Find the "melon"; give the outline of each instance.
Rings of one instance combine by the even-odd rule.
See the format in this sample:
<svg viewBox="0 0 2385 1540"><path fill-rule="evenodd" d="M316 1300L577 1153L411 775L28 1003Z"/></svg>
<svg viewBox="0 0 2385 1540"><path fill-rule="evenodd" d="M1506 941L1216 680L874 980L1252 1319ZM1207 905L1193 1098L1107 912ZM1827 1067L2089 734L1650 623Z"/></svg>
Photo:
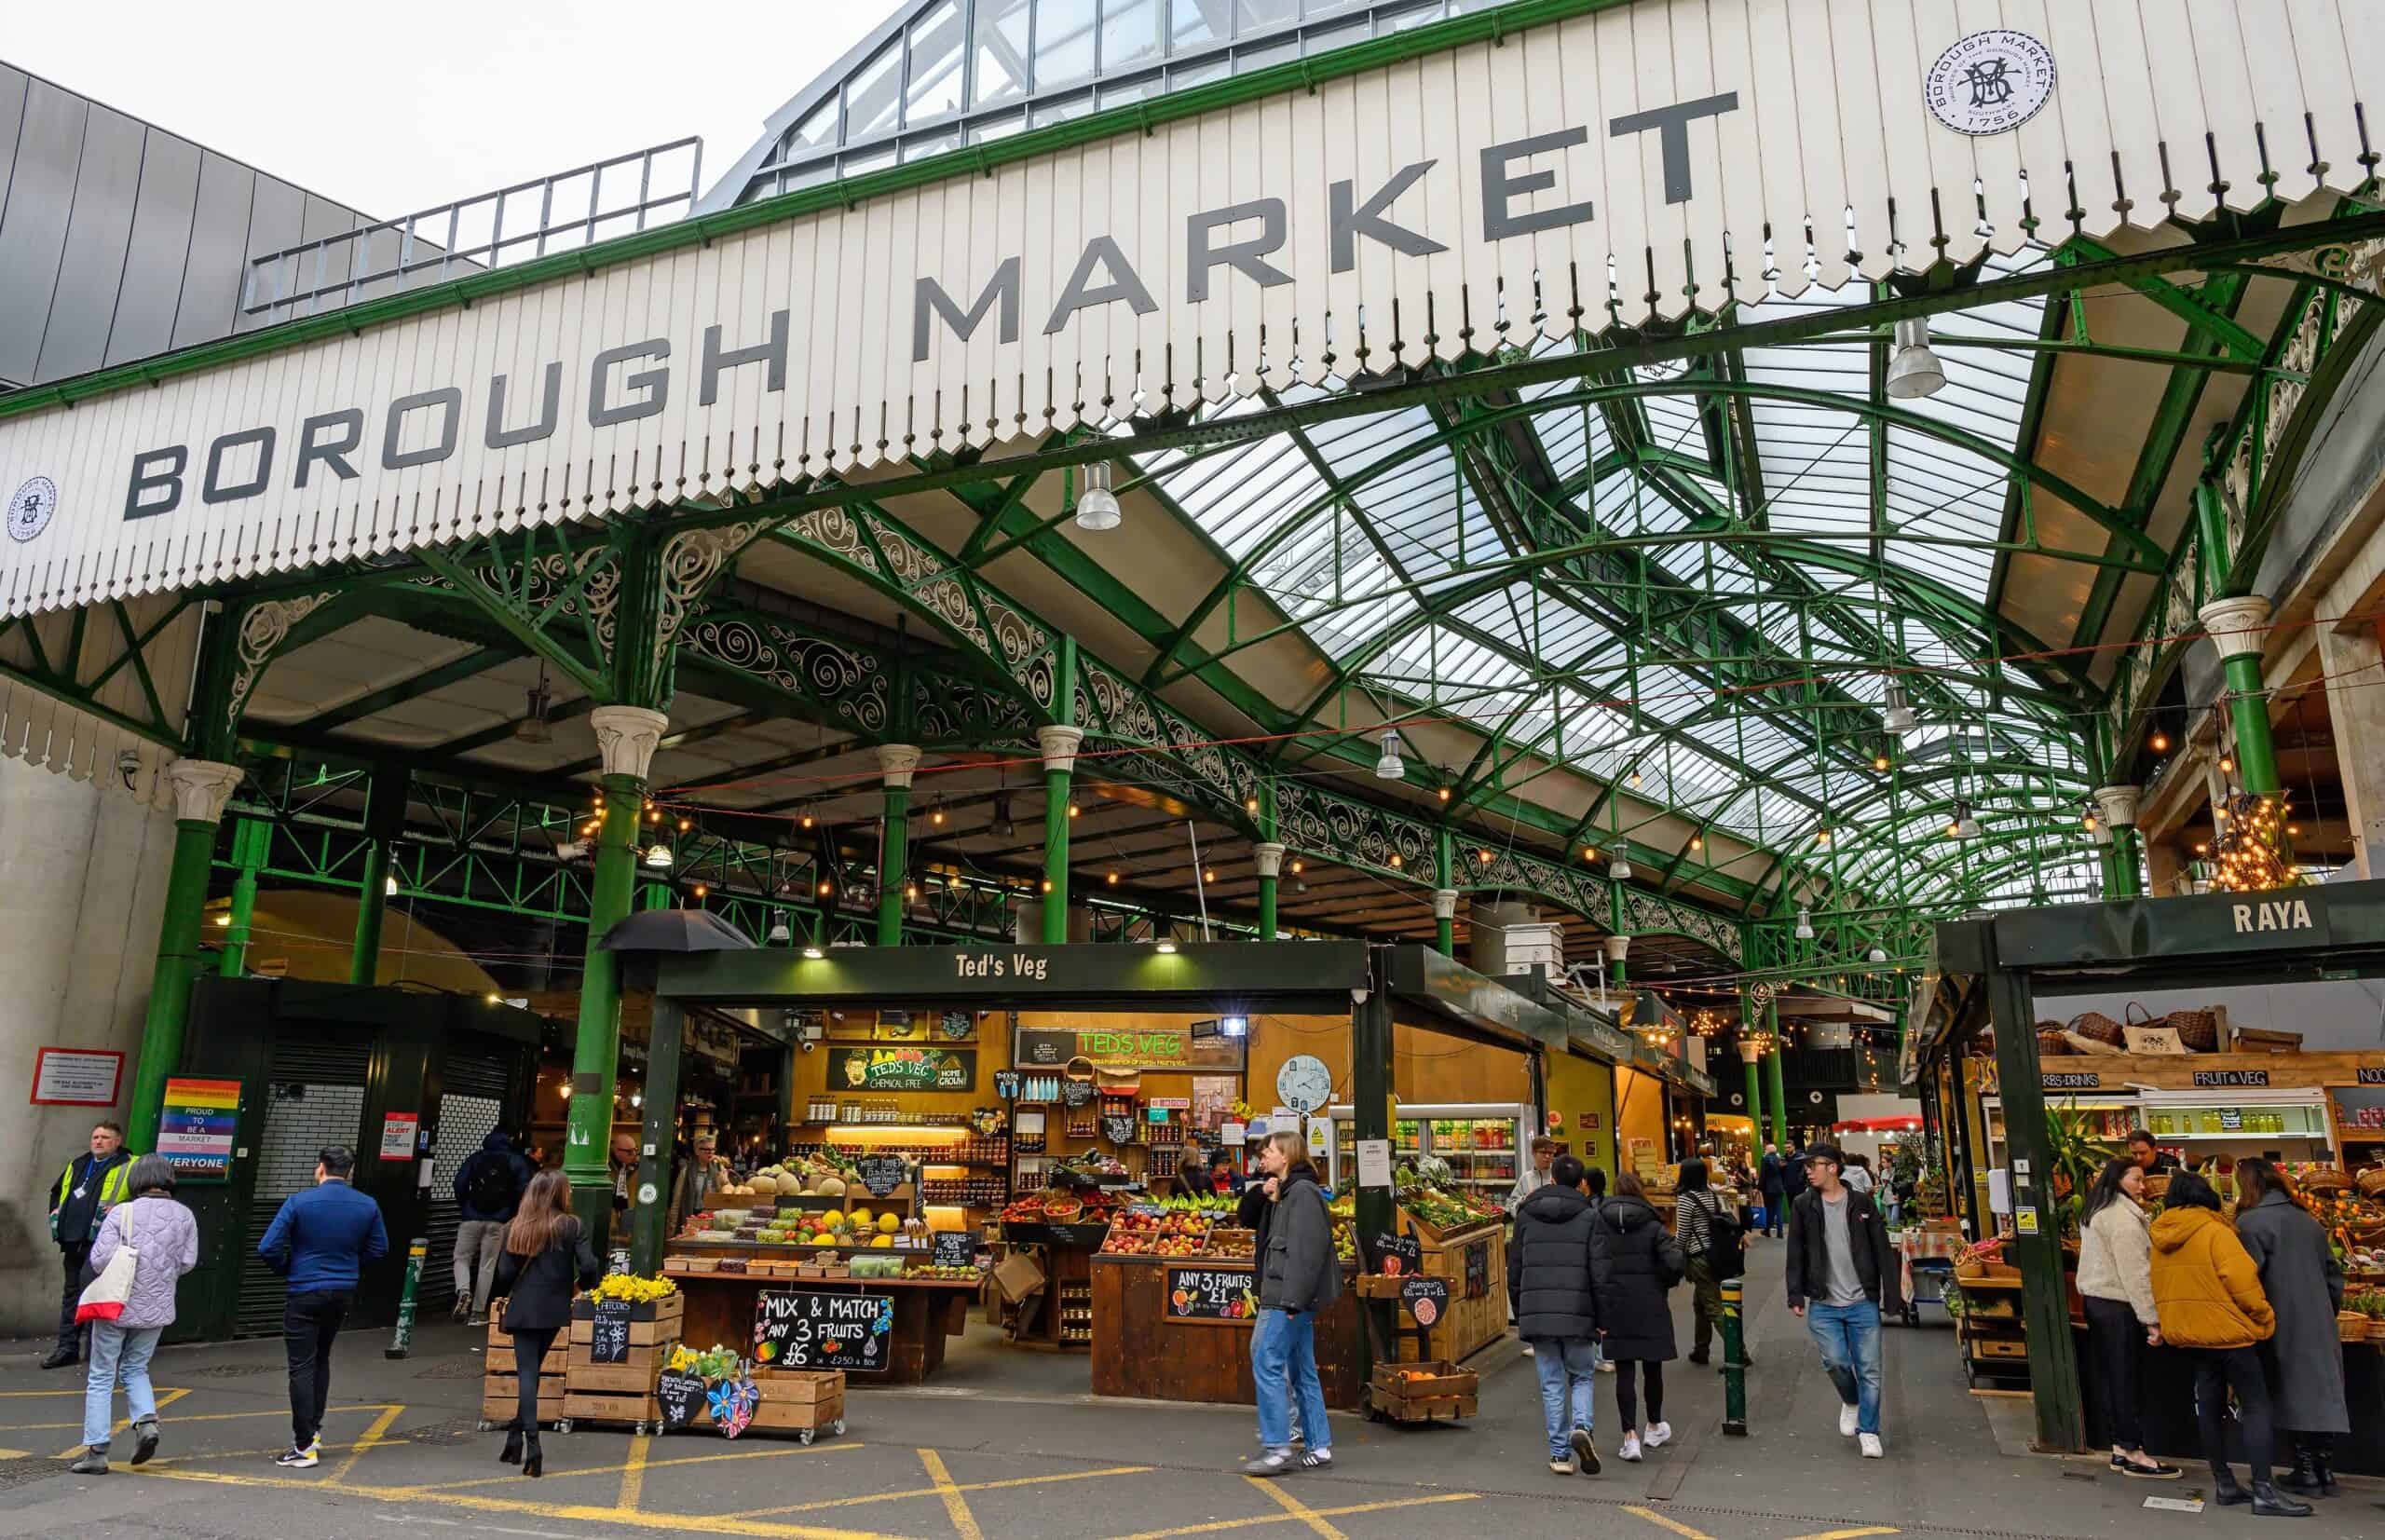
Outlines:
<svg viewBox="0 0 2385 1540"><path fill-rule="evenodd" d="M846 1191L846 1185L840 1178L834 1176L827 1176L820 1179L817 1185L811 1190L822 1195L842 1197Z"/></svg>

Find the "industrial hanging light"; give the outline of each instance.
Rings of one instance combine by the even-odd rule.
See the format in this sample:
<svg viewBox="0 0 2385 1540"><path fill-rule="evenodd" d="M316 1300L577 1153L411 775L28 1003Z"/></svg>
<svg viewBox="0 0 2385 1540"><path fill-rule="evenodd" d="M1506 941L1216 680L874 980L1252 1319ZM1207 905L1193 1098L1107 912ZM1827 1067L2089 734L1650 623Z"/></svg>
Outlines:
<svg viewBox="0 0 2385 1540"><path fill-rule="evenodd" d="M1618 852L1610 868L1610 878L1616 881L1628 881L1633 877L1633 868L1627 857Z"/></svg>
<svg viewBox="0 0 2385 1540"><path fill-rule="evenodd" d="M1875 964L1888 962L1888 955L1884 947L1875 945L1869 951L1867 960Z"/></svg>
<svg viewBox="0 0 2385 1540"><path fill-rule="evenodd" d="M1377 778L1388 781L1400 781L1405 779L1405 766L1401 756L1399 738L1397 729L1386 729L1381 741L1382 752L1373 771Z"/></svg>
<svg viewBox="0 0 2385 1540"><path fill-rule="evenodd" d="M1891 732L1901 737L1914 731L1917 724L1915 715L1907 702L1901 685L1888 684L1885 690L1884 726Z"/></svg>
<svg viewBox="0 0 2385 1540"><path fill-rule="evenodd" d="M998 837L1011 838L1015 836L1015 826L1011 815L1011 805L1009 793L997 793L994 805L994 825L993 831Z"/></svg>
<svg viewBox="0 0 2385 1540"><path fill-rule="evenodd" d="M644 866L654 869L669 869L675 863L674 852L668 845L659 840L647 848L643 858Z"/></svg>
<svg viewBox="0 0 2385 1540"><path fill-rule="evenodd" d="M1950 837L1959 839L1978 838L1982 831L1969 800L1957 797L1953 804L1954 816L1948 830Z"/></svg>
<svg viewBox="0 0 2385 1540"><path fill-rule="evenodd" d="M769 943L782 945L791 942L792 938L791 927L784 912L780 912L775 917L767 937Z"/></svg>
<svg viewBox="0 0 2385 1540"><path fill-rule="evenodd" d="M552 692L545 668L542 661L538 681L528 691L525 717L516 728L514 736L518 742L530 744L548 744L553 740L549 715L552 705Z"/></svg>
<svg viewBox="0 0 2385 1540"><path fill-rule="evenodd" d="M393 897L398 895L400 892L400 884L396 875L392 874L385 877L385 895Z"/></svg>
<svg viewBox="0 0 2385 1540"><path fill-rule="evenodd" d="M1926 317L1897 321L1894 334L1894 349L1885 379L1885 394L1899 401L1932 397L1945 387L1946 379L1942 365L1929 346L1929 326Z"/></svg>
<svg viewBox="0 0 2385 1540"><path fill-rule="evenodd" d="M2168 752L2170 745L2170 740L2165 732L2157 728L2152 733L2148 741L2148 746L2152 753L2160 754Z"/></svg>
<svg viewBox="0 0 2385 1540"><path fill-rule="evenodd" d="M1119 527L1123 519L1122 508L1111 487L1111 465L1106 461L1095 461L1083 466L1084 486L1077 498L1074 513L1076 526L1089 532L1104 532Z"/></svg>
<svg viewBox="0 0 2385 1540"><path fill-rule="evenodd" d="M1795 939L1805 941L1815 940L1817 934L1812 923L1810 907L1801 906L1797 912L1797 919L1794 933Z"/></svg>

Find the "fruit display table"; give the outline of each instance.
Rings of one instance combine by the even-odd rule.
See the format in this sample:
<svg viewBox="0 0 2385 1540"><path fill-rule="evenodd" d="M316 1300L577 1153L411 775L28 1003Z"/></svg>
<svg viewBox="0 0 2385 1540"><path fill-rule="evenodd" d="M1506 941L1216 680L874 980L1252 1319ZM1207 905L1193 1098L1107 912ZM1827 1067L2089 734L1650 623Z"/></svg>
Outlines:
<svg viewBox="0 0 2385 1540"><path fill-rule="evenodd" d="M827 1275L851 1263L816 1257L799 1265L782 1247L716 1245L666 1258L666 1271L685 1297L683 1339L694 1348L719 1344L743 1352L753 1351L757 1303L764 1291L891 1295L894 1307L885 1370L853 1373L852 1386L919 1383L928 1379L943 1362L946 1338L964 1331L968 1308L981 1288L975 1268L937 1270L917 1266L898 1277ZM685 1271L687 1263L709 1261L711 1271Z"/></svg>
<svg viewBox="0 0 2385 1540"><path fill-rule="evenodd" d="M1092 1387L1096 1394L1166 1400L1251 1404L1255 1395L1249 1361L1254 1313L1245 1297L1254 1287L1250 1261L1211 1258L1104 1254L1092 1258ZM1344 1289L1316 1322L1316 1355L1326 1402L1334 1409L1357 1410L1366 1405L1366 1387L1359 1371L1360 1342L1357 1301L1345 1272Z"/></svg>

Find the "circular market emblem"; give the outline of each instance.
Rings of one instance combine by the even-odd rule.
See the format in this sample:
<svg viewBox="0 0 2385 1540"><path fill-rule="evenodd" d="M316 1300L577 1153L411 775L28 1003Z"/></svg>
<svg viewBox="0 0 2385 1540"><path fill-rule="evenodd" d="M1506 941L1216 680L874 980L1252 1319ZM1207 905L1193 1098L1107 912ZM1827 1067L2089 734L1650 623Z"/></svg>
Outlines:
<svg viewBox="0 0 2385 1540"><path fill-rule="evenodd" d="M9 502L7 519L7 533L11 538L20 543L32 540L44 532L57 510L59 496L54 483L48 477L36 476L28 480L16 490Z"/></svg>
<svg viewBox="0 0 2385 1540"><path fill-rule="evenodd" d="M1925 78L1925 96L1931 113L1947 128L1969 136L1993 135L2014 129L2034 116L2050 99L2057 79L2052 55L2044 44L2025 33L1999 29L1975 33L1957 41L1939 56Z"/></svg>

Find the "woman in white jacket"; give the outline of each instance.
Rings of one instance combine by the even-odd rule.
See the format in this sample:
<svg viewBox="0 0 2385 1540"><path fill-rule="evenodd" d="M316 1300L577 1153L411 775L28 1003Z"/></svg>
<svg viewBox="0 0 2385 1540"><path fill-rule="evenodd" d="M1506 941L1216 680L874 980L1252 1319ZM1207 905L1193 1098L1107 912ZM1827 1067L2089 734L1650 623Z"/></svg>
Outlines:
<svg viewBox="0 0 2385 1540"><path fill-rule="evenodd" d="M2149 1222L2143 1208L2144 1173L2131 1159L2109 1160L2084 1201L2081 1212L2082 1247L2078 1275L2112 1438L2111 1467L2117 1472L2140 1479L2171 1479L2180 1477L2181 1468L2154 1460L2143 1448L2140 1380L2144 1348L2161 1342L2151 1280Z"/></svg>

